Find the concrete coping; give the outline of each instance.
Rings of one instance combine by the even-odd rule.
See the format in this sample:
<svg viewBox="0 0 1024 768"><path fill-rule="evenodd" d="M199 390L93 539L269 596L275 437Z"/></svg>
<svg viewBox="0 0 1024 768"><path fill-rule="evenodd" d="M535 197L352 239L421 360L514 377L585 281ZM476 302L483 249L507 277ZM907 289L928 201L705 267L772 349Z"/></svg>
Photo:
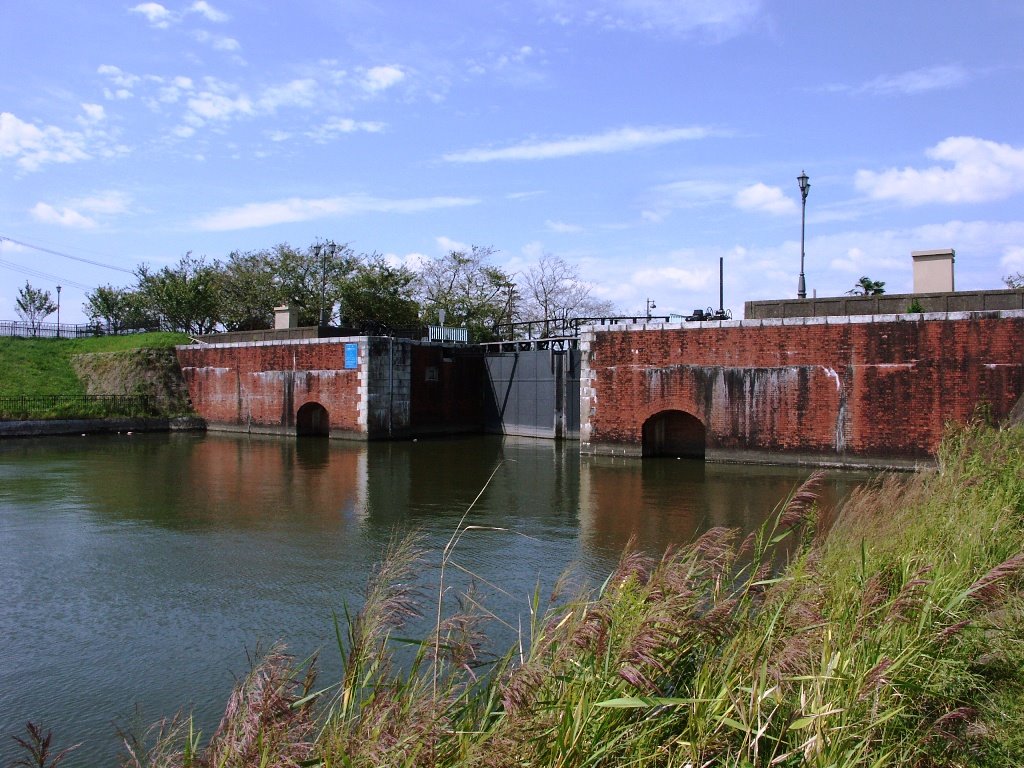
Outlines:
<svg viewBox="0 0 1024 768"><path fill-rule="evenodd" d="M198 343L183 345L176 345L175 349L182 350L241 348L247 348L271 346L295 346L324 345L359 342L364 342L371 337L363 336L314 338L306 339L286 339L240 342L220 343L212 343L199 340Z"/></svg>
<svg viewBox="0 0 1024 768"><path fill-rule="evenodd" d="M649 323L581 326L580 333L593 334L607 332L658 330L694 330L716 328L755 328L863 324L945 321L968 321L976 319L1024 319L1024 310L981 310L977 311L911 313L780 318L698 321L675 323Z"/></svg>

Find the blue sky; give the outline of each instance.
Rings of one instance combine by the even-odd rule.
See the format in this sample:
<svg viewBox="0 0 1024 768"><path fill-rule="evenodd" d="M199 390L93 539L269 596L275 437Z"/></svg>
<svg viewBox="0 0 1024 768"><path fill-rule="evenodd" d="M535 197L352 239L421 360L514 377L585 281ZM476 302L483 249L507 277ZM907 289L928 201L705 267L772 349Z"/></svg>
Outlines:
<svg viewBox="0 0 1024 768"><path fill-rule="evenodd" d="M911 291L911 250L955 247L957 289L1000 288L1005 275L1024 270L1024 4L1018 0L841 2L829 0L517 0L513 2L429 2L171 0L136 3L7 0L0 35L0 320L14 318L14 296L25 280L49 290L62 283L62 320L81 321L85 290L103 284L128 285L137 264L174 264L186 251L223 259L229 252L330 239L411 264L469 244L494 246L498 264L516 273L545 252L560 256L624 312L642 312L649 297L665 312L718 304L718 257L725 258L725 303L740 316L744 299L795 297L799 270L801 170L808 174L806 269L808 294L841 295L863 274L885 282L889 292Z"/></svg>

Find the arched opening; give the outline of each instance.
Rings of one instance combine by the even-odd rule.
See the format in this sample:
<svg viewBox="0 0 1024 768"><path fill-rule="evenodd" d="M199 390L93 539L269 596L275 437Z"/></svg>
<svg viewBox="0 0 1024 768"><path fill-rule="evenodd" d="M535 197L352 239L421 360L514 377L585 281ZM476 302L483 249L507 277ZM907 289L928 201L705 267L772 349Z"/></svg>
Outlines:
<svg viewBox="0 0 1024 768"><path fill-rule="evenodd" d="M316 402L309 402L299 408L296 415L296 436L329 436L329 429L330 425L328 412L324 406Z"/></svg>
<svg viewBox="0 0 1024 768"><path fill-rule="evenodd" d="M672 410L657 413L645 421L642 428L642 456L647 457L667 456L672 457L705 458L706 428L700 420L691 414L681 411Z"/></svg>

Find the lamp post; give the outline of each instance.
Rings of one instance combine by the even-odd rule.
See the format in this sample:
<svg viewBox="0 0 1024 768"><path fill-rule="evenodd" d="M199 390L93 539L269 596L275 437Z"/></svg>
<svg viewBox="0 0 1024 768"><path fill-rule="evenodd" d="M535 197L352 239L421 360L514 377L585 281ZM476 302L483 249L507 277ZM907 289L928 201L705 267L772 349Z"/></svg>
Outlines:
<svg viewBox="0 0 1024 768"><path fill-rule="evenodd" d="M321 327L324 325L323 321L326 286L326 248L322 244L318 243L313 246L314 257L321 261L321 284L320 299L318 311L318 326Z"/></svg>
<svg viewBox="0 0 1024 768"><path fill-rule="evenodd" d="M809 178L803 170L801 174L797 179L802 198L801 237L801 249L800 272L798 286L798 297L802 299L806 298L806 287L804 269L804 265L805 253L804 249L805 239L805 223L806 203L808 192L810 187Z"/></svg>
<svg viewBox="0 0 1024 768"><path fill-rule="evenodd" d="M57 333L56 331L57 338L60 338L61 329L60 328L60 302L62 286L57 284L56 288L57 294Z"/></svg>
<svg viewBox="0 0 1024 768"><path fill-rule="evenodd" d="M652 315L650 310L658 308L653 300L648 298L646 301L646 319L650 322Z"/></svg>

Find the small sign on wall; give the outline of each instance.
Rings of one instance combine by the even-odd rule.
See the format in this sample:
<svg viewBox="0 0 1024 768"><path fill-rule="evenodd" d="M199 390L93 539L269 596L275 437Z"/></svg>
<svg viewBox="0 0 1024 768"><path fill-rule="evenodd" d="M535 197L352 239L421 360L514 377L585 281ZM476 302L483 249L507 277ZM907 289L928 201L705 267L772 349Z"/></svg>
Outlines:
<svg viewBox="0 0 1024 768"><path fill-rule="evenodd" d="M346 343L344 351L344 369L358 369L358 343Z"/></svg>

